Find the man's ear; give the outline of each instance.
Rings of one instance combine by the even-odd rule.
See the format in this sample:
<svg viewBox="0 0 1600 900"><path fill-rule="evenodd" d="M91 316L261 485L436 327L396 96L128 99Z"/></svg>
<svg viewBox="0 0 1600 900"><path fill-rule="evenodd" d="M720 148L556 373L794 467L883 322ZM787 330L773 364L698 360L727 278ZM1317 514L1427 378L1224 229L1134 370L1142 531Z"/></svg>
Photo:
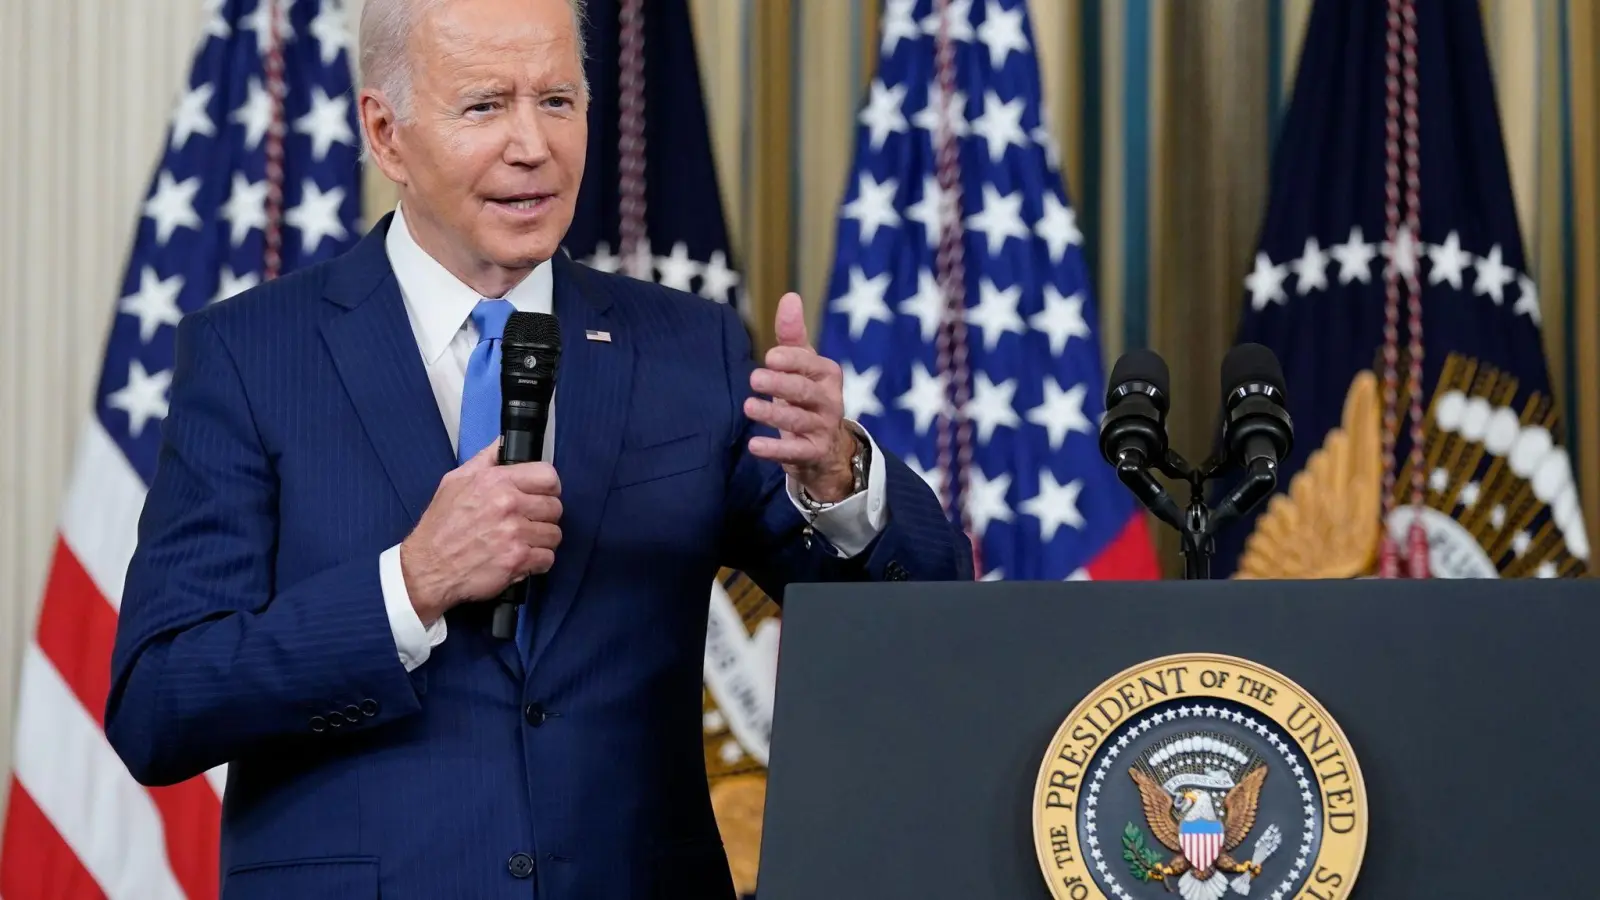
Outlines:
<svg viewBox="0 0 1600 900"><path fill-rule="evenodd" d="M406 170L398 146L399 119L392 105L380 90L365 87L358 96L358 111L366 153L389 180L401 185L407 184Z"/></svg>

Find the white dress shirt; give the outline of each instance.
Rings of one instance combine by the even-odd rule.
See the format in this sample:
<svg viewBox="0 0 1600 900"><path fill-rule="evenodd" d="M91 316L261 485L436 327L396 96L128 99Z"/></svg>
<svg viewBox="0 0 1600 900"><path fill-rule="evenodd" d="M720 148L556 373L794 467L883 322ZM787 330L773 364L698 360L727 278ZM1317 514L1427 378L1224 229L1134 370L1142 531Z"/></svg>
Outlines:
<svg viewBox="0 0 1600 900"><path fill-rule="evenodd" d="M477 328L469 316L482 297L448 271L417 244L408 229L402 212L397 206L386 239L386 249L439 411L453 449L457 448L461 400L467 363L478 342ZM867 489L813 515L799 503L797 483L788 478L787 489L792 502L844 558L858 555L883 529L887 518L883 465L869 465ZM380 580L388 617L401 661L409 672L426 661L432 649L445 639L448 631L443 616L425 628L410 600L403 577L397 544L379 554ZM552 264L547 260L503 296L517 311L552 313ZM553 461L557 402L553 398L541 458ZM870 444L874 461L882 459L875 441L856 422L847 424Z"/></svg>

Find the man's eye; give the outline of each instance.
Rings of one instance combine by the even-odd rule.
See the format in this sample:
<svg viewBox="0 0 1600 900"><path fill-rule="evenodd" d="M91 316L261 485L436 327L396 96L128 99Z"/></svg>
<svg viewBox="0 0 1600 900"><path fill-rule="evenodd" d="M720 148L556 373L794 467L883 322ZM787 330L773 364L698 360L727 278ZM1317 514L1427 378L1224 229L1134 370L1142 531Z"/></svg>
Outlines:
<svg viewBox="0 0 1600 900"><path fill-rule="evenodd" d="M493 110L494 106L493 102L483 102L474 105L468 108L469 112L487 113Z"/></svg>

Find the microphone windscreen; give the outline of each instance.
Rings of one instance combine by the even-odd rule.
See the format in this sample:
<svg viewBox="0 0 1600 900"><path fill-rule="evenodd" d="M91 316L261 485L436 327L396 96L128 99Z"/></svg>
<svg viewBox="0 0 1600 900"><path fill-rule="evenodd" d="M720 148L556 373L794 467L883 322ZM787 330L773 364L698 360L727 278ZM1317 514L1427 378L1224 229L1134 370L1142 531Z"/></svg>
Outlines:
<svg viewBox="0 0 1600 900"><path fill-rule="evenodd" d="M1224 359L1221 368L1221 389L1223 397L1227 397L1239 387L1252 383L1267 384L1282 394L1286 394L1284 378L1279 360L1269 348L1259 343L1244 343L1231 348Z"/></svg>
<svg viewBox="0 0 1600 900"><path fill-rule="evenodd" d="M1170 376L1167 364L1160 355L1151 350L1141 348L1124 353L1114 364L1109 380L1109 386L1112 390L1131 381L1144 381L1154 386L1165 396L1170 396Z"/></svg>
<svg viewBox="0 0 1600 900"><path fill-rule="evenodd" d="M514 312L508 317L503 333L503 343L541 346L557 350L561 348L561 334L559 322L556 316L546 313L520 312Z"/></svg>

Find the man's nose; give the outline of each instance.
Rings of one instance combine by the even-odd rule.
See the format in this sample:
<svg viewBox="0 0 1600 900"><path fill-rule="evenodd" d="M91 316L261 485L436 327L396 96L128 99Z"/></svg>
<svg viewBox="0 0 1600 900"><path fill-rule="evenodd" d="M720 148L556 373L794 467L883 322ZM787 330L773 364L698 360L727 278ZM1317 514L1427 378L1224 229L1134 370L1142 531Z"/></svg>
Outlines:
<svg viewBox="0 0 1600 900"><path fill-rule="evenodd" d="M538 165L549 158L549 145L545 129L547 124L542 117L535 101L517 104L514 108L511 133L506 152L507 161L518 165Z"/></svg>

